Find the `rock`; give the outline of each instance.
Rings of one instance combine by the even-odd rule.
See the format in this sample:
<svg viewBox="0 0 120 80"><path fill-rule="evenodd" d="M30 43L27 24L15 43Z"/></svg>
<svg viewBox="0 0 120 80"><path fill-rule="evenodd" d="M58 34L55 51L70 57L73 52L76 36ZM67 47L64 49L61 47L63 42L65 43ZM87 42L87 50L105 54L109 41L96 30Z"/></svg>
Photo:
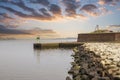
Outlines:
<svg viewBox="0 0 120 80"><path fill-rule="evenodd" d="M119 68L115 67L116 68L111 68L112 72L120 71L119 70Z"/></svg>
<svg viewBox="0 0 120 80"><path fill-rule="evenodd" d="M113 78L113 80L120 80L120 75L114 75Z"/></svg>
<svg viewBox="0 0 120 80"><path fill-rule="evenodd" d="M105 75L105 72L100 70L96 72L98 73L97 74L102 77L106 76Z"/></svg>
<svg viewBox="0 0 120 80"><path fill-rule="evenodd" d="M105 61L102 60L101 63L104 67L105 65Z"/></svg>
<svg viewBox="0 0 120 80"><path fill-rule="evenodd" d="M98 80L98 77L95 77L90 80Z"/></svg>
<svg viewBox="0 0 120 80"><path fill-rule="evenodd" d="M108 71L109 74L112 74L113 72L110 68Z"/></svg>
<svg viewBox="0 0 120 80"><path fill-rule="evenodd" d="M75 70L79 70L80 68L81 67L76 64L73 68Z"/></svg>
<svg viewBox="0 0 120 80"><path fill-rule="evenodd" d="M117 70L116 75L120 75L120 71L118 71Z"/></svg>
<svg viewBox="0 0 120 80"><path fill-rule="evenodd" d="M110 78L108 77L98 77L98 80L110 80Z"/></svg>
<svg viewBox="0 0 120 80"><path fill-rule="evenodd" d="M90 80L88 76L89 75L81 75L81 80Z"/></svg>
<svg viewBox="0 0 120 80"><path fill-rule="evenodd" d="M81 80L81 76L79 75L77 76L72 80Z"/></svg>
<svg viewBox="0 0 120 80"><path fill-rule="evenodd" d="M116 68L116 65L112 64L106 67L109 69L114 68Z"/></svg>
<svg viewBox="0 0 120 80"><path fill-rule="evenodd" d="M73 74L74 72L73 68L71 68L68 72L68 74Z"/></svg>
<svg viewBox="0 0 120 80"><path fill-rule="evenodd" d="M119 63L118 61L117 66L120 67L120 62Z"/></svg>
<svg viewBox="0 0 120 80"><path fill-rule="evenodd" d="M68 76L67 75L66 80L73 80Z"/></svg>
<svg viewBox="0 0 120 80"><path fill-rule="evenodd" d="M79 51L77 47L76 47L72 50L76 53L79 53Z"/></svg>
<svg viewBox="0 0 120 80"><path fill-rule="evenodd" d="M111 63L111 60L106 60L105 63L105 65L111 65L112 61Z"/></svg>
<svg viewBox="0 0 120 80"><path fill-rule="evenodd" d="M86 70L83 68L82 67L79 71L81 75L87 74Z"/></svg>
<svg viewBox="0 0 120 80"><path fill-rule="evenodd" d="M85 43L84 45L74 48L73 50L75 54L73 55L72 55L74 59L74 62L71 63L72 67L70 71L68 72L72 73L73 79L74 80L120 80L120 56L119 58L120 50L120 42L118 46L118 43Z"/></svg>
<svg viewBox="0 0 120 80"><path fill-rule="evenodd" d="M88 75L89 79L92 80L94 77L94 75Z"/></svg>
<svg viewBox="0 0 120 80"><path fill-rule="evenodd" d="M88 68L88 63L85 63L81 65L83 66L81 67Z"/></svg>
<svg viewBox="0 0 120 80"><path fill-rule="evenodd" d="M93 71L89 72L89 75L95 77L93 76L97 76L97 75L96 71Z"/></svg>
<svg viewBox="0 0 120 80"><path fill-rule="evenodd" d="M77 64L75 62L71 62L71 65L74 66Z"/></svg>

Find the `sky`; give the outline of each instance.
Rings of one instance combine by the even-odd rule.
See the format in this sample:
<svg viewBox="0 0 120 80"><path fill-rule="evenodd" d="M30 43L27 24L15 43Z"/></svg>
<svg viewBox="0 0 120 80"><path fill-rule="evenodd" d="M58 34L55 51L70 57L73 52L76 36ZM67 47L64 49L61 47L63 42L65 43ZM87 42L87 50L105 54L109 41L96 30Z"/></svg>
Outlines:
<svg viewBox="0 0 120 80"><path fill-rule="evenodd" d="M110 29L119 28L120 30L120 0L0 0L0 38L14 38L18 39L25 38L33 38L37 36L39 36L42 38L62 38L73 37L77 37L79 33L88 33L94 31L97 24L102 29Z"/></svg>

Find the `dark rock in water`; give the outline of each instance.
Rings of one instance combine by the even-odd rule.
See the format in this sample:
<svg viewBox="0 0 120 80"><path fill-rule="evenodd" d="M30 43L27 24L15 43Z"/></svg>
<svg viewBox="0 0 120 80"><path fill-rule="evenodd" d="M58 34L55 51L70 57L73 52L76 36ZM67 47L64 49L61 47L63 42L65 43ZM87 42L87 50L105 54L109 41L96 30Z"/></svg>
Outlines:
<svg viewBox="0 0 120 80"><path fill-rule="evenodd" d="M71 62L71 65L74 66L77 64L75 62Z"/></svg>
<svg viewBox="0 0 120 80"><path fill-rule="evenodd" d="M66 80L73 80L68 76L67 75Z"/></svg>
<svg viewBox="0 0 120 80"><path fill-rule="evenodd" d="M73 74L72 78L74 79L78 76L80 75L78 74Z"/></svg>
<svg viewBox="0 0 120 80"><path fill-rule="evenodd" d="M74 72L73 68L72 70L71 68L68 72L68 74L73 74Z"/></svg>

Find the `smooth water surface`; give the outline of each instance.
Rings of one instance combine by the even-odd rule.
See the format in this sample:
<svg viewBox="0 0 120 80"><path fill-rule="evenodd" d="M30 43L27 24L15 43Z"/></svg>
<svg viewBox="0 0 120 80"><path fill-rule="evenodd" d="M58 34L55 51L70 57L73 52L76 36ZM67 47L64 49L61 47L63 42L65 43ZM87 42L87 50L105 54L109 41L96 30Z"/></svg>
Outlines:
<svg viewBox="0 0 120 80"><path fill-rule="evenodd" d="M27 40L7 40L3 41L4 40L0 41L0 80L65 80L66 76L68 75L67 73L71 66L70 63L72 60L70 56L73 53L72 50L68 49L69 50L63 49L58 49L34 50L33 47L33 42L35 41Z"/></svg>

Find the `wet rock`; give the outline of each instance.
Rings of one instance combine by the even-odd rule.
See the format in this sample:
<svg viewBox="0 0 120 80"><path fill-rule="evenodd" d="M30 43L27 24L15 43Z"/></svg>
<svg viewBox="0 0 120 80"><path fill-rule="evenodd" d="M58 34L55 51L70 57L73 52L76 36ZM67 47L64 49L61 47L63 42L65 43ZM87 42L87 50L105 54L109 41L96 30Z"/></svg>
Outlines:
<svg viewBox="0 0 120 80"><path fill-rule="evenodd" d="M67 75L66 80L73 80L68 76Z"/></svg>
<svg viewBox="0 0 120 80"><path fill-rule="evenodd" d="M74 66L77 64L75 62L71 62L71 65Z"/></svg>
<svg viewBox="0 0 120 80"><path fill-rule="evenodd" d="M71 68L68 72L68 74L73 74L74 72L73 68L72 70Z"/></svg>

